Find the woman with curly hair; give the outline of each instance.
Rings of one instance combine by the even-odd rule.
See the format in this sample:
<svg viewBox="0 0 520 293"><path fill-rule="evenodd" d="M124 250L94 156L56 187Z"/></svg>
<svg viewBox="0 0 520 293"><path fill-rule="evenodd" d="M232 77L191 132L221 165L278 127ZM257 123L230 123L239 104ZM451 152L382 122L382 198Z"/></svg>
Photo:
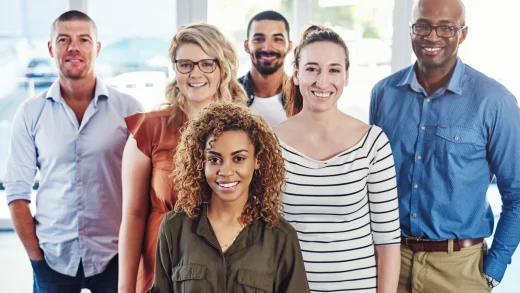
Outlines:
<svg viewBox="0 0 520 293"><path fill-rule="evenodd" d="M237 80L237 70L238 64L237 55L232 45L215 26L204 24L192 24L180 28L172 40L169 55L175 69L175 78L168 86L166 90L167 105L164 109L147 113L139 113L126 118L127 125L131 135L125 147L123 158L123 214L119 242L119 292L143 293L150 288L153 282L155 255L159 226L166 213L173 209L177 197L168 178L173 168L173 154L178 142L183 124L196 116L204 108L214 101L226 101L245 104L246 94Z"/></svg>
<svg viewBox="0 0 520 293"><path fill-rule="evenodd" d="M249 111L246 107L227 103L216 103L203 110L198 119L191 121L183 134L175 156L175 168L172 175L178 198L173 212L168 213L162 222L157 249L157 258L154 284L150 292L309 292L302 258L295 230L280 215L282 187L284 183L285 172L283 159L276 140L267 124L260 116Z"/></svg>

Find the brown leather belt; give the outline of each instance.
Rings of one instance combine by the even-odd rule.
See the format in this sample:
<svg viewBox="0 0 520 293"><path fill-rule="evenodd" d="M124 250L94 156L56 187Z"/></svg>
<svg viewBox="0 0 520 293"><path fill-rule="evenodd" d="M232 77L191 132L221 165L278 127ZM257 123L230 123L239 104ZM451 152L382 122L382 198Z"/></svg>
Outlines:
<svg viewBox="0 0 520 293"><path fill-rule="evenodd" d="M412 237L401 237L401 244L406 246L414 252L448 252L448 240L444 240L438 241L427 239ZM464 248L479 244L483 242L483 238L478 238L474 239L469 239L463 240L453 239L453 251L459 251Z"/></svg>

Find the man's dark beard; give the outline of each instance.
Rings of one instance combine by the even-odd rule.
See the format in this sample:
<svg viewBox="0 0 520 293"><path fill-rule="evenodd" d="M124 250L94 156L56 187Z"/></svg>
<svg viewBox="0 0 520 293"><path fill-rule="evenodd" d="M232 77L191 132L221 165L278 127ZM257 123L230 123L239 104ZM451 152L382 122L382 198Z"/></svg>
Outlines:
<svg viewBox="0 0 520 293"><path fill-rule="evenodd" d="M253 65L256 69L261 75L269 75L273 74L278 71L278 69L282 67L283 65L283 58L282 62L276 63L272 63L267 66L262 65L260 61L257 61L263 56L270 55L274 55L278 58L282 57L281 54L273 52L257 52L255 55L251 54L251 58L252 60L256 60L256 62L253 62Z"/></svg>

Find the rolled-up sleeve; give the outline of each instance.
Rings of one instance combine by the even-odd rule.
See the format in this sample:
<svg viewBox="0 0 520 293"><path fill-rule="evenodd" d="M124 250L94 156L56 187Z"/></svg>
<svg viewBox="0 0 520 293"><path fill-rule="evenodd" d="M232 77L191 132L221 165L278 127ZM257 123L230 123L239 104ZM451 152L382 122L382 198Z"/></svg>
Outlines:
<svg viewBox="0 0 520 293"><path fill-rule="evenodd" d="M33 136L31 130L31 124L26 113L26 104L23 104L18 110L14 118L11 130L10 143L6 169L6 178L4 183L6 191L6 197L8 206L13 201L21 199L31 201L31 190L37 170L37 154Z"/></svg>

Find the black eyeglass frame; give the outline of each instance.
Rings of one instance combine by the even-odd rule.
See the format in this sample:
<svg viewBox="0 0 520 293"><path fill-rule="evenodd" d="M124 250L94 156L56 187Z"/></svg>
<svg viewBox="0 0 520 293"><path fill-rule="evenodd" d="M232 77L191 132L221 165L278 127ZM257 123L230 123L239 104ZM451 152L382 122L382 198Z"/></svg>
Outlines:
<svg viewBox="0 0 520 293"><path fill-rule="evenodd" d="M466 25L460 26L453 26L445 25L433 26L428 24L420 23L409 23L412 33L416 35L424 37L426 36L430 36L434 29L438 37L443 38L451 38L455 37L457 32L467 27ZM421 25L429 27L429 32L426 34L417 34L415 30L416 25ZM450 32L452 32L452 36L443 36L439 35L439 33L438 29L443 27L446 28L446 27L451 29Z"/></svg>
<svg viewBox="0 0 520 293"><path fill-rule="evenodd" d="M220 66L218 59L217 59L205 58L207 59L202 59L198 61L193 61L185 59L176 59L173 61L176 65L177 70L181 73L184 74L188 74L192 72L195 67L194 65L197 65L202 72L205 73L212 73L216 70L217 66ZM178 67L178 62L188 62L192 64L193 65L189 71L185 72ZM210 72L202 70L201 62L205 62L210 61L214 62L213 68Z"/></svg>

